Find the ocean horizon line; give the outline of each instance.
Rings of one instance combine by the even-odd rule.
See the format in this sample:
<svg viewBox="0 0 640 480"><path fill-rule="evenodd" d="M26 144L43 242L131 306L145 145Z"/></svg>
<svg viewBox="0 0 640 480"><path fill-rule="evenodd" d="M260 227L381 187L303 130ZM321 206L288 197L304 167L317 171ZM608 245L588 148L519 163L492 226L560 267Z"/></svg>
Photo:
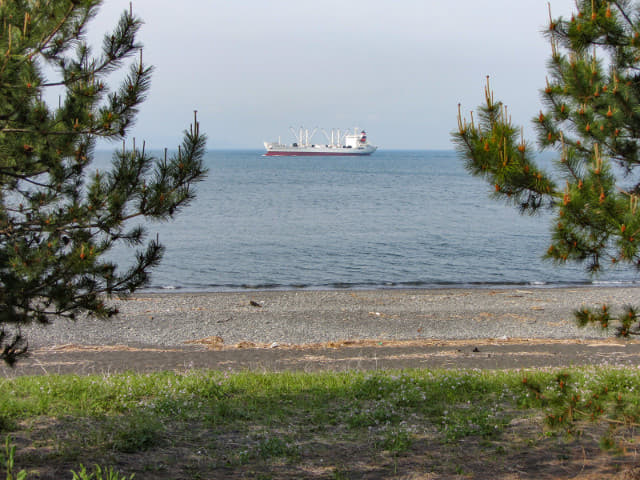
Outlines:
<svg viewBox="0 0 640 480"><path fill-rule="evenodd" d="M405 152L433 152L456 153L454 148L449 149L435 148L392 148L378 147L377 153L384 152L382 153ZM261 152L265 151L264 147L214 147L205 149L208 152ZM112 148L102 147L94 149L96 153L108 153L122 150L122 146L115 146ZM157 148L151 148L145 147L145 151L156 152L164 152L165 147ZM167 152L176 152L178 148L167 148ZM375 153L368 157L371 158L375 158Z"/></svg>

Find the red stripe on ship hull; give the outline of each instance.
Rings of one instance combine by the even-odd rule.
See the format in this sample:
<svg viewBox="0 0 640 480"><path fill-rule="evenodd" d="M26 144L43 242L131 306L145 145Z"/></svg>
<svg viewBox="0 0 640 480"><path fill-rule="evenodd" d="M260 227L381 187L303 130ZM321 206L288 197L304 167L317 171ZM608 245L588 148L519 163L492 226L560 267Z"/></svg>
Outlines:
<svg viewBox="0 0 640 480"><path fill-rule="evenodd" d="M268 156L358 156L369 155L374 152L365 152L361 153L353 152L346 153L338 152L333 153L321 152L286 152L272 151L268 151L263 155Z"/></svg>

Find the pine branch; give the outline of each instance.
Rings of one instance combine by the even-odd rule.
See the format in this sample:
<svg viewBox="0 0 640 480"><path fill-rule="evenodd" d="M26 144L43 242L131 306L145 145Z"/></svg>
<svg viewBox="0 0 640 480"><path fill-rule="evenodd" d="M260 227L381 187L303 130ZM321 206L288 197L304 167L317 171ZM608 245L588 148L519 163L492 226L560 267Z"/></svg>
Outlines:
<svg viewBox="0 0 640 480"><path fill-rule="evenodd" d="M71 3L67 11L62 18L54 28L39 42L39 46L34 49L26 58L26 60L31 61L37 54L41 54L48 45L51 40L59 33L61 29L67 22L77 7L72 3ZM0 74L4 71L4 67L0 70Z"/></svg>
<svg viewBox="0 0 640 480"><path fill-rule="evenodd" d="M197 123L187 132L178 157L166 162L158 160L155 173L150 170L152 159L135 148L131 158L124 158L109 171L87 176L96 137L122 138L135 119L139 107L149 89L152 68L143 65L141 46L134 41L141 22L129 12L122 15L113 35L105 39L102 57L94 58L83 39L85 26L96 10L96 0L68 3L46 2L39 4L37 15L19 14L31 5L15 4L23 35L19 37L10 21L7 25L13 31L5 40L3 79L4 87L0 89L0 233L0 330L5 323L18 326L31 322L46 322L52 314L72 319L82 311L102 317L116 313L115 309L105 306L102 297L132 291L147 284L150 272L162 258L163 248L156 239L136 254L134 267L119 273L115 265L100 259L119 242L137 246L144 244L144 228L130 225L139 218L168 219L193 198L193 184L203 178L206 172L202 164L205 142ZM101 78L116 69L134 52L141 53L117 91L109 96ZM65 103L52 111L40 98L44 89L56 85L66 87ZM3 337L0 341L0 360L15 361L22 353L22 343ZM56 66L63 81L46 83L37 64L38 56ZM79 45L74 61L67 53L71 44ZM34 23L27 36L28 20Z"/></svg>

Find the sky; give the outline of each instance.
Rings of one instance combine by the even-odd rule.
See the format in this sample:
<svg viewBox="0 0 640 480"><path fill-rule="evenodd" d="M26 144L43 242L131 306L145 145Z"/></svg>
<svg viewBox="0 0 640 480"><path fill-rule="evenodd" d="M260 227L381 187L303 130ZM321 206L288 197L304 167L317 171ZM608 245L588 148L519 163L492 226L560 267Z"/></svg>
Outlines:
<svg viewBox="0 0 640 480"><path fill-rule="evenodd" d="M456 129L458 103L466 114L481 104L487 75L497 98L507 104L515 123L523 125L533 141L531 119L541 110L540 90L544 85L550 48L542 33L549 23L548 0L462 0L446 2L414 0L134 0L133 11L145 21L138 38L144 45L144 61L155 66L151 90L130 136L152 148L176 148L196 109L202 132L207 132L209 149L263 149L263 141L294 141L289 128L365 128L370 142L382 149L452 149L451 132ZM90 26L90 39L97 44L115 25L121 12L129 7L129 0L106 0ZM568 18L575 9L574 0L551 0L552 15Z"/></svg>

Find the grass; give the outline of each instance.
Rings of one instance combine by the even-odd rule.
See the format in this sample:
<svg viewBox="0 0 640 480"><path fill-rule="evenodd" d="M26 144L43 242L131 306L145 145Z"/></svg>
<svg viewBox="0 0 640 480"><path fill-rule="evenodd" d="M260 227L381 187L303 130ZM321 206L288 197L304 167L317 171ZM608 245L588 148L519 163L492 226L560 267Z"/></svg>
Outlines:
<svg viewBox="0 0 640 480"><path fill-rule="evenodd" d="M511 457L531 450L531 446L554 442L553 449L564 449L559 435L547 435L543 423L546 409L557 407L556 371L450 371L413 370L397 372L293 373L262 374L198 371L98 376L37 376L0 380L0 436L12 435L16 445L15 466L26 470L30 478L66 478L81 465L115 465L119 471L141 478L211 478L213 471L216 478L302 478L318 474L318 478L359 478L366 471L379 471L379 478L414 472L416 468L454 475L462 468L467 473L474 459L461 465L458 449L463 443L485 460L493 457L496 464L478 468L497 468ZM640 408L640 371L635 369L585 368L571 370L572 387L586 398L591 392L623 391L628 408ZM627 444L635 438L633 432L625 434Z"/></svg>

